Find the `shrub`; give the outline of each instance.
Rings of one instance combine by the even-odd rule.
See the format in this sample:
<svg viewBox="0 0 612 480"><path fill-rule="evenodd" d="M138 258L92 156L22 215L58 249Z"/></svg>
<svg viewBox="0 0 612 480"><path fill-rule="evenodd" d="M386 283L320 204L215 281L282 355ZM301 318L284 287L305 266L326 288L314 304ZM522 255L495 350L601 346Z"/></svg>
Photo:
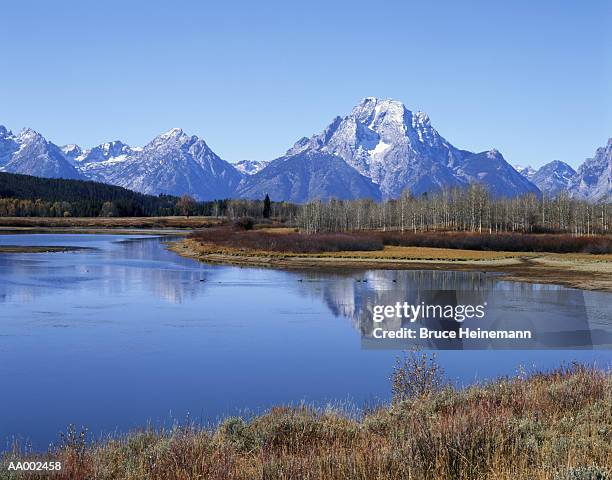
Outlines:
<svg viewBox="0 0 612 480"><path fill-rule="evenodd" d="M240 452L249 451L257 446L257 442L248 425L244 419L240 417L229 417L221 423L217 432L220 440L231 445L236 450Z"/></svg>
<svg viewBox="0 0 612 480"><path fill-rule="evenodd" d="M383 243L379 238L366 236L356 236L352 234L336 233L307 234L293 233L279 234L256 230L249 232L229 229L225 227L202 230L193 234L192 238L205 243L211 243L218 246L241 249L287 253L315 253L349 251L368 251L383 250Z"/></svg>
<svg viewBox="0 0 612 480"><path fill-rule="evenodd" d="M391 378L392 397L393 403L398 403L405 400L422 398L428 396L441 390L445 384L444 377L444 372L441 366L437 363L435 354L429 356L424 352L418 352L414 351L405 354L397 359Z"/></svg>
<svg viewBox="0 0 612 480"><path fill-rule="evenodd" d="M234 223L234 229L227 227L210 228L196 233L192 237L200 241L213 243L220 246L287 253L318 253L348 251L377 251L389 246L444 248L489 251L506 251L568 253L576 252L597 254L612 253L612 236L576 236L561 234L528 234L514 233L478 234L463 232L424 232L420 233L367 231L335 233L314 233L310 234L295 232L283 234L271 233L264 230L246 231L253 229L253 220L249 217L242 217Z"/></svg>
<svg viewBox="0 0 612 480"><path fill-rule="evenodd" d="M556 253L572 253L576 252L601 254L606 253L612 253L612 237L606 236L574 236L567 234L534 234L512 233L478 234L463 232L425 232L421 233L397 232L380 234L384 245L444 248L491 251L551 252Z"/></svg>
<svg viewBox="0 0 612 480"><path fill-rule="evenodd" d="M241 217L237 219L234 223L234 226L240 229L245 230L249 230L253 229L254 224L254 220L250 217Z"/></svg>

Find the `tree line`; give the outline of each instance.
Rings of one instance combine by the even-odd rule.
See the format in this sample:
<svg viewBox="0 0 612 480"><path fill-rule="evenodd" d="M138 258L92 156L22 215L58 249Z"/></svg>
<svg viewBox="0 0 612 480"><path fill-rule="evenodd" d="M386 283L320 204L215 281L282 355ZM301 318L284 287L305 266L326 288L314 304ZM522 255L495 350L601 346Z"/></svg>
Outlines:
<svg viewBox="0 0 612 480"><path fill-rule="evenodd" d="M221 200L206 202L198 202L188 196L179 197L167 195L146 195L120 187L97 182L89 181L44 178L0 172L0 216L9 217L137 217L188 215L217 216L225 216L227 200Z"/></svg>
<svg viewBox="0 0 612 480"><path fill-rule="evenodd" d="M496 198L491 196L485 188L479 185L473 185L465 189L448 189L432 195L413 196L408 193L401 194L400 198L378 203L368 200L313 202L300 206L295 224L308 233L371 230L420 232L441 230L486 233L515 232L534 233L559 232L583 235L612 233L612 206L609 202L591 203L570 198L566 193L553 198L531 194L512 198Z"/></svg>
<svg viewBox="0 0 612 480"><path fill-rule="evenodd" d="M583 235L612 233L612 204L608 202L591 203L570 198L567 194L550 197L531 194L520 197L508 198L493 198L482 185L472 185L466 189L446 189L434 194L414 196L406 192L398 198L378 203L371 200L341 200L315 201L300 205L287 202L274 202L267 196L262 200L226 199L200 202L188 196L146 195L112 185L89 181L41 178L0 172L0 217L68 217L201 216L224 217L234 220L243 217L258 219L271 218L309 233L373 230L409 232L437 231L442 230L486 233L517 232L534 233L559 232Z"/></svg>

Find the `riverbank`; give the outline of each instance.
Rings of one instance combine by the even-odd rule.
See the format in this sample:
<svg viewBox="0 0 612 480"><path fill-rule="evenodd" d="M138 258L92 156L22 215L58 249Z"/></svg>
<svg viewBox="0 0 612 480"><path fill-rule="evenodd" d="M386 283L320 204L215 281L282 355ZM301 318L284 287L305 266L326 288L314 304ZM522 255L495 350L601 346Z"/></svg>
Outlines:
<svg viewBox="0 0 612 480"><path fill-rule="evenodd" d="M0 246L0 253L45 253L66 252L86 250L91 250L84 247L55 246L18 246L6 245L4 246Z"/></svg>
<svg viewBox="0 0 612 480"><path fill-rule="evenodd" d="M25 234L90 234L113 235L133 235L156 236L182 236L187 235L192 231L188 229L156 228L118 228L74 227L0 227L0 235Z"/></svg>
<svg viewBox="0 0 612 480"><path fill-rule="evenodd" d="M285 253L265 251L257 251L217 246L211 243L203 243L191 237L169 244L169 249L182 256L205 262L249 266L295 269L313 268L322 269L348 268L371 269L450 270L497 272L504 275L506 279L514 281L563 285L567 287L589 290L599 290L612 292L612 254L604 254L566 253L497 252L441 248L384 246L384 250L332 252L311 254Z"/></svg>
<svg viewBox="0 0 612 480"><path fill-rule="evenodd" d="M460 389L434 382L422 382L412 368L406 369L403 385L411 397L397 397L393 403L358 414L331 407L322 410L306 407L278 407L251 419L231 417L211 429L191 424L166 431L147 430L91 444L86 432L70 429L63 437L62 443L45 454L7 454L0 464L0 478L39 478L39 473L11 474L8 470L10 463L24 460L61 462L62 470L51 475L58 480L84 478L99 480L145 478L149 480L209 479L242 480L264 478L272 480L293 478L337 480L350 478L357 480L423 479L432 478L460 480L486 479L525 480L557 480L609 478L612 461L612 377L609 372L574 365L570 368L500 379L486 384Z"/></svg>
<svg viewBox="0 0 612 480"><path fill-rule="evenodd" d="M193 216L168 216L164 217L48 217L0 217L0 228L13 230L18 229L64 228L79 229L85 228L90 229L155 229L159 230L170 229L194 229L223 223L223 219L213 217Z"/></svg>

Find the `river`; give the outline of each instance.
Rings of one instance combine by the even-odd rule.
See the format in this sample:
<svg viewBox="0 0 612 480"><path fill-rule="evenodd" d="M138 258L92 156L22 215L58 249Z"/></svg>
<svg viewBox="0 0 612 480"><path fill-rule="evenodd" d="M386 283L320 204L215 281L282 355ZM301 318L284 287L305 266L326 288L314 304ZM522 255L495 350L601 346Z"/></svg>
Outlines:
<svg viewBox="0 0 612 480"><path fill-rule="evenodd" d="M386 270L298 271L207 265L177 256L165 248L166 238L132 235L0 234L0 245L33 245L88 247L73 252L0 254L0 450L7 448L14 439L30 443L34 449L43 449L71 424L88 427L96 438L152 424L158 426L187 421L214 422L227 415L258 413L272 405L305 402L323 406L329 403L355 409L389 399L389 376L399 351L394 348L371 348L371 305L391 303L420 291L477 291L504 297L497 307L504 313L522 312L536 324L548 317L557 322L572 306L571 316L581 315L580 341L570 348L539 348L531 350L440 350L437 356L450 381L463 385L502 375L514 375L521 364L528 369L553 367L576 360L608 367L612 358L606 344L612 329L612 294L574 290L556 286L512 283L497 275L475 272L397 271Z"/></svg>

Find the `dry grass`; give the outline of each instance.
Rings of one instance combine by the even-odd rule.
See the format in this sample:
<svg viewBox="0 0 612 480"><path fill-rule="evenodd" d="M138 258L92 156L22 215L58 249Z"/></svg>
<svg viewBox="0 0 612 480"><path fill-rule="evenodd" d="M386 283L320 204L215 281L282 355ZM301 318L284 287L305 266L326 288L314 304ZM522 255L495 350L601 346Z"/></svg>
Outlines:
<svg viewBox="0 0 612 480"><path fill-rule="evenodd" d="M260 227L256 226L255 228L259 231L272 234L289 234L296 233L297 229L292 227L272 227L264 226Z"/></svg>
<svg viewBox="0 0 612 480"><path fill-rule="evenodd" d="M370 231L305 234L286 228L275 228L265 227L252 230L228 226L204 229L193 233L190 237L203 244L253 253L312 254L322 254L332 252L345 252L382 251L387 247L399 247L453 250L461 250L465 257L465 251L486 252L509 252L534 253L559 253L612 254L612 236L575 236L564 234L527 234L513 233L479 234L463 232L392 232Z"/></svg>
<svg viewBox="0 0 612 480"><path fill-rule="evenodd" d="M361 251L336 251L316 253L299 253L241 248L226 244L219 244L203 241L195 237L173 243L170 247L177 254L205 262L292 269L314 268L318 269L335 268L367 268L386 269L492 271L506 274L507 280L563 285L568 287L592 290L612 291L612 254L518 252L450 249L444 248L385 246L379 250ZM290 238L290 234L274 236Z"/></svg>
<svg viewBox="0 0 612 480"><path fill-rule="evenodd" d="M142 431L91 446L76 430L68 434L61 445L44 455L30 455L30 458L55 459L63 461L63 470L52 477L58 480L79 479L108 480L148 479L153 480L221 479L225 480L278 479L372 480L427 479L588 480L609 478L612 459L612 378L609 373L578 366L546 373L502 379L486 384L458 390L436 381L421 382L424 388L407 390L411 395L397 397L395 403L364 413L360 418L336 409L291 408L279 407L253 419L229 418L212 430L192 425L167 431ZM5 467L11 459L23 458L18 452L5 457ZM22 475L24 479L41 477L34 475ZM407 378L408 384L419 379Z"/></svg>
<svg viewBox="0 0 612 480"><path fill-rule="evenodd" d="M320 258L341 259L397 260L460 261L505 259L524 257L525 253L511 252L499 252L417 247L405 247L385 246L382 250L366 251L350 251L307 253L283 252L260 250L251 250L235 247L223 246L186 239L185 244L201 255L214 254L232 255L237 256L246 255L255 257L300 258L316 259Z"/></svg>
<svg viewBox="0 0 612 480"><path fill-rule="evenodd" d="M358 252L359 257L364 258L393 259L426 260L446 260L451 261L474 260L485 260L511 258L523 257L525 253L509 252L503 252L481 251L455 249L422 247L409 247L385 246L383 250L379 252ZM342 252L327 254L328 256L340 258L354 256L354 252Z"/></svg>

